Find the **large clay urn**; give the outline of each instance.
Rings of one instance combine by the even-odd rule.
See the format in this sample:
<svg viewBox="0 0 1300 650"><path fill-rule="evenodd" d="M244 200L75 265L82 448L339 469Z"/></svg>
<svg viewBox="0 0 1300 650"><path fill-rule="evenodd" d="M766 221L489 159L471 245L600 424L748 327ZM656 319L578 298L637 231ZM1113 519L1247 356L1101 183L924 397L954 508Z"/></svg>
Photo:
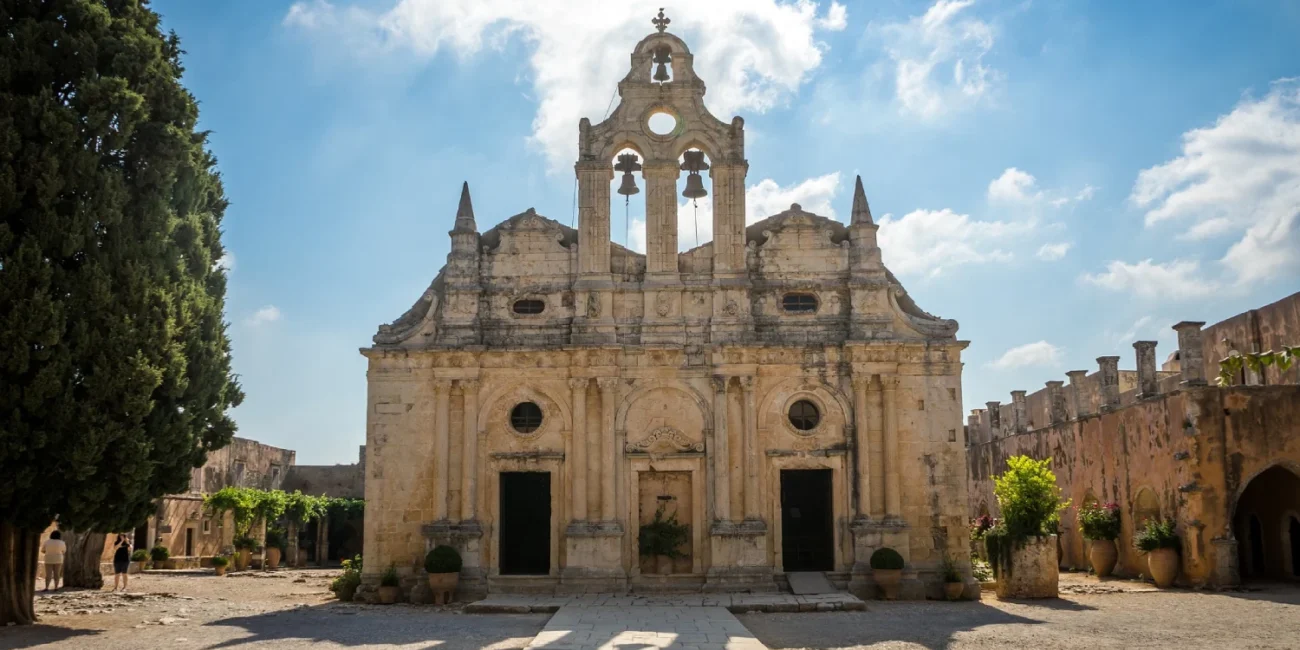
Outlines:
<svg viewBox="0 0 1300 650"><path fill-rule="evenodd" d="M433 595L434 605L443 605L451 603L455 600L455 593L458 585L459 573L455 572L448 573L428 573L428 582Z"/></svg>
<svg viewBox="0 0 1300 650"><path fill-rule="evenodd" d="M873 577L875 582L881 589L886 600L896 600L898 596L901 581L902 569L873 569Z"/></svg>
<svg viewBox="0 0 1300 650"><path fill-rule="evenodd" d="M1176 549L1168 548L1161 548L1149 552L1147 558L1149 571L1158 588L1167 588L1172 585L1179 571L1179 557Z"/></svg>
<svg viewBox="0 0 1300 650"><path fill-rule="evenodd" d="M265 569L270 570L278 568L278 565L281 558L281 550L277 547L271 547L266 549L266 564Z"/></svg>
<svg viewBox="0 0 1300 650"><path fill-rule="evenodd" d="M1104 578L1111 575L1118 561L1118 552L1114 540L1092 540L1089 549L1089 561L1098 578Z"/></svg>
<svg viewBox="0 0 1300 650"><path fill-rule="evenodd" d="M380 586L377 590L378 599L381 604L395 604L398 600L401 594L401 588L398 586Z"/></svg>
<svg viewBox="0 0 1300 650"><path fill-rule="evenodd" d="M956 601L961 599L964 592L965 584L961 582L944 582L944 589L945 597L950 601Z"/></svg>
<svg viewBox="0 0 1300 650"><path fill-rule="evenodd" d="M235 557L236 570L241 571L245 570L251 565L251 549L244 548L238 550Z"/></svg>

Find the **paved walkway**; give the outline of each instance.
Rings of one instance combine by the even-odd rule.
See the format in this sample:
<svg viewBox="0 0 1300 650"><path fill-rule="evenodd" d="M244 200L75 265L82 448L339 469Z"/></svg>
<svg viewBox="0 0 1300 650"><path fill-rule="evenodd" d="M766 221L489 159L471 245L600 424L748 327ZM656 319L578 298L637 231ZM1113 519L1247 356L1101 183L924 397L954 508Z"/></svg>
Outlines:
<svg viewBox="0 0 1300 650"><path fill-rule="evenodd" d="M484 599L467 605L466 611L472 613L521 613L556 612L565 606L638 608L643 607L652 608L719 607L734 613L767 612L859 611L867 609L865 603L846 591L827 594L799 595L787 593L743 593L612 595L595 594L566 596L538 595L490 595Z"/></svg>
<svg viewBox="0 0 1300 650"><path fill-rule="evenodd" d="M678 649L721 650L767 650L726 608L718 606L608 606L579 604L562 606L529 645L527 649L572 650Z"/></svg>

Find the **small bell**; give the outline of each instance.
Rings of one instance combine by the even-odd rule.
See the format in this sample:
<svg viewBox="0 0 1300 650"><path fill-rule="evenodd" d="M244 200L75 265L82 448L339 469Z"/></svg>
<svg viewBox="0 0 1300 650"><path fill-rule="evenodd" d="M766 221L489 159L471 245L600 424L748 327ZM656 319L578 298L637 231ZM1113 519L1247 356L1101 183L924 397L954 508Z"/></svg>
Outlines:
<svg viewBox="0 0 1300 650"><path fill-rule="evenodd" d="M683 153L684 161L679 168L690 172L686 181L686 186L682 194L687 198L694 199L703 198L708 194L703 185L702 178L698 172L709 169L709 165L704 162L704 152L696 150L690 150Z"/></svg>
<svg viewBox="0 0 1300 650"><path fill-rule="evenodd" d="M615 170L623 172L620 186L616 192L621 195L630 196L639 193L639 189L636 184L633 172L642 169L642 166L638 163L636 154L627 153L618 156L618 162L614 167Z"/></svg>
<svg viewBox="0 0 1300 650"><path fill-rule="evenodd" d="M656 70L653 76L653 80L657 82L668 82L670 79L666 64L671 61L670 51L666 48L660 48L654 52L654 56L653 60L657 65Z"/></svg>

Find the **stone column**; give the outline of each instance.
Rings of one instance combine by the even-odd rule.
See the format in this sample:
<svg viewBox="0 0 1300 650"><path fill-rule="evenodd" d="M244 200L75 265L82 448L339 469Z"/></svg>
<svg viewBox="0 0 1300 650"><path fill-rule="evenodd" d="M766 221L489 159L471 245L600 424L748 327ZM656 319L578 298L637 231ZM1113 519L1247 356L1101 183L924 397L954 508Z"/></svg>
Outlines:
<svg viewBox="0 0 1300 650"><path fill-rule="evenodd" d="M760 501L760 462L757 426L757 411L755 391L755 377L747 376L739 379L743 394L744 424L743 456L744 460L744 491L743 500L745 520L762 520Z"/></svg>
<svg viewBox="0 0 1300 650"><path fill-rule="evenodd" d="M613 175L612 165L607 161L580 161L574 167L578 178L579 208L579 274L610 274L610 196L609 185Z"/></svg>
<svg viewBox="0 0 1300 650"><path fill-rule="evenodd" d="M677 199L676 182L680 172L679 164L676 160L668 161L647 161L642 169L647 184L646 201L646 275L663 274L674 274L678 273L677 218Z"/></svg>
<svg viewBox="0 0 1300 650"><path fill-rule="evenodd" d="M459 380L462 391L463 419L463 436L461 502L462 521L476 521L478 448L478 402L477 395L480 383L477 379Z"/></svg>
<svg viewBox="0 0 1300 650"><path fill-rule="evenodd" d="M715 162L710 170L713 190L713 236L714 274L744 273L745 268L745 178L747 163L741 161L737 163Z"/></svg>
<svg viewBox="0 0 1300 650"><path fill-rule="evenodd" d="M714 517L716 521L730 521L730 488L729 469L730 459L728 447L727 415L728 407L727 392L728 376L720 375L711 377L714 393L713 462L714 494Z"/></svg>
<svg viewBox="0 0 1300 650"><path fill-rule="evenodd" d="M588 471L586 430L587 418L586 414L587 392L590 380L586 378L574 378L569 380L572 397L572 411L573 423L571 456L569 460L572 492L571 503L571 518L575 521L586 521L588 517Z"/></svg>
<svg viewBox="0 0 1300 650"><path fill-rule="evenodd" d="M1089 415L1090 407L1083 392L1083 384L1087 375L1087 370L1073 370L1066 373L1070 383L1070 400L1075 418L1081 418Z"/></svg>
<svg viewBox="0 0 1300 650"><path fill-rule="evenodd" d="M895 376L882 377L884 398L883 413L885 496L887 516L896 517L901 516L900 464L897 425L897 388L899 384L899 377Z"/></svg>
<svg viewBox="0 0 1300 650"><path fill-rule="evenodd" d="M1057 380L1045 382L1048 393L1049 415L1049 420L1051 424L1056 424L1064 422L1069 419L1068 407L1063 389L1064 382Z"/></svg>
<svg viewBox="0 0 1300 650"><path fill-rule="evenodd" d="M602 408L601 419L600 442L601 456L599 460L601 467L601 517L604 522L616 522L616 475L619 459L615 431L615 409L619 379L614 377L605 377L597 380L601 395L601 404Z"/></svg>
<svg viewBox="0 0 1300 650"><path fill-rule="evenodd" d="M870 497L870 512L872 517L879 519L886 515L886 471L884 429L885 407L881 381L877 380L868 383L868 408L876 408L881 414L881 426L872 428L869 421L870 480L871 484Z"/></svg>
<svg viewBox="0 0 1300 650"><path fill-rule="evenodd" d="M435 521L444 521L448 520L449 473L450 463L449 404L451 381L444 379L434 379L434 386L436 398L435 415L434 458L435 465L434 516Z"/></svg>
<svg viewBox="0 0 1300 650"><path fill-rule="evenodd" d="M1202 327L1206 324L1204 322L1182 321L1172 327L1178 334L1180 368L1183 386L1191 386L1206 385L1207 375L1204 356Z"/></svg>
<svg viewBox="0 0 1300 650"><path fill-rule="evenodd" d="M1132 343L1136 353L1138 380L1138 398L1150 397L1158 394L1158 378L1156 368L1156 341L1139 341Z"/></svg>
<svg viewBox="0 0 1300 650"><path fill-rule="evenodd" d="M1000 401L991 401L986 403L989 421L989 441L995 440L1001 437L1001 435Z"/></svg>
<svg viewBox="0 0 1300 650"><path fill-rule="evenodd" d="M1120 402L1118 356L1103 356L1096 359L1099 366L1100 411L1107 412L1119 407Z"/></svg>
<svg viewBox="0 0 1300 650"><path fill-rule="evenodd" d="M1022 390L1011 391L1012 401L1013 431L1017 434L1028 430L1030 424L1027 409L1026 391Z"/></svg>
<svg viewBox="0 0 1300 650"><path fill-rule="evenodd" d="M868 518L870 514L871 494L870 480L871 476L870 465L871 459L869 439L869 429L867 409L867 391L870 384L870 376L854 375L852 381L854 392L854 413L855 443L857 450L856 464L858 497L856 512L857 517L863 519Z"/></svg>

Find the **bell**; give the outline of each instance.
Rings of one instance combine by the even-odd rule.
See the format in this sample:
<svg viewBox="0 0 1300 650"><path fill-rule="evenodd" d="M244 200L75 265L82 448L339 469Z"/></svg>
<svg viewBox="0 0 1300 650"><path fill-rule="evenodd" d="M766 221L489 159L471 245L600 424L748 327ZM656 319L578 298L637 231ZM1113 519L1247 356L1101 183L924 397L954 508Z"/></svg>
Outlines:
<svg viewBox="0 0 1300 650"><path fill-rule="evenodd" d="M660 63L656 66L656 71L653 77L654 81L659 82L666 82L670 80L670 78L668 74L666 64Z"/></svg>
<svg viewBox="0 0 1300 650"><path fill-rule="evenodd" d="M624 172L622 176L621 184L617 191L618 194L626 196L634 195L639 193L639 189L635 182L634 175L630 172Z"/></svg>
<svg viewBox="0 0 1300 650"><path fill-rule="evenodd" d="M671 60L670 50L666 48L660 48L654 52L654 56L653 60L657 65L656 70L653 76L653 80L657 82L668 82L670 79L666 64Z"/></svg>
<svg viewBox="0 0 1300 650"><path fill-rule="evenodd" d="M686 180L686 186L682 194L685 198L696 199L704 197L708 194L703 185L702 178L699 173L693 171L688 176Z"/></svg>

